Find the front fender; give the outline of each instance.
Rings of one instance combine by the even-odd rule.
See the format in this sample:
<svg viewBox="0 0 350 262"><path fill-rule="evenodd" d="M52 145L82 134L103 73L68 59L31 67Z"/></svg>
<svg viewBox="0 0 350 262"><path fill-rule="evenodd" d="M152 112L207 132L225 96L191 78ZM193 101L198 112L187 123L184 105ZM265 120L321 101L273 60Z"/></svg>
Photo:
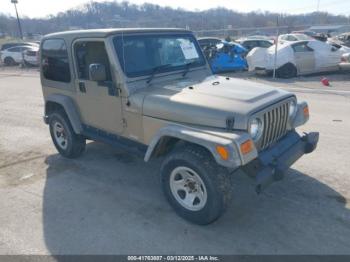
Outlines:
<svg viewBox="0 0 350 262"><path fill-rule="evenodd" d="M257 153L256 149L244 156L239 152L240 144L250 139L249 134L242 132L236 133L225 131L216 131L199 129L181 125L168 125L168 126L161 128L151 141L149 145L144 159L146 162L151 158L152 154L157 147L160 140L165 137L175 138L205 147L213 156L218 164L230 168L237 168L249 162L257 157ZM216 150L216 146L223 146L229 151L229 159L223 160L217 152Z"/></svg>
<svg viewBox="0 0 350 262"><path fill-rule="evenodd" d="M303 101L304 102L299 102L297 105L297 111L293 120L292 124L293 128L295 128L304 125L309 119L309 112L308 105L307 103ZM307 111L304 110L306 109Z"/></svg>
<svg viewBox="0 0 350 262"><path fill-rule="evenodd" d="M63 95L59 94L50 94L45 100L45 104L49 102L53 102L58 104L62 106L64 109L72 126L75 133L80 134L82 131L82 125L79 113L78 112L77 108L73 100L68 96ZM45 105L45 117L46 115L47 117L46 107Z"/></svg>

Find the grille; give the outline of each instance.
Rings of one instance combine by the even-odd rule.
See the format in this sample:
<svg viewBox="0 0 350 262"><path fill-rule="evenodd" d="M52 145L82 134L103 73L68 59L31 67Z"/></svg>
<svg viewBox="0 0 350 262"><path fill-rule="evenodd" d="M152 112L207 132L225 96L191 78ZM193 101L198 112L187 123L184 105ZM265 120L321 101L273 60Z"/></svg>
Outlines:
<svg viewBox="0 0 350 262"><path fill-rule="evenodd" d="M287 133L287 125L289 113L289 103L288 102L281 104L277 107L273 108L272 110L268 111L263 114L262 119L264 124L264 128L261 140L260 148L261 150L265 149L277 141L283 136Z"/></svg>

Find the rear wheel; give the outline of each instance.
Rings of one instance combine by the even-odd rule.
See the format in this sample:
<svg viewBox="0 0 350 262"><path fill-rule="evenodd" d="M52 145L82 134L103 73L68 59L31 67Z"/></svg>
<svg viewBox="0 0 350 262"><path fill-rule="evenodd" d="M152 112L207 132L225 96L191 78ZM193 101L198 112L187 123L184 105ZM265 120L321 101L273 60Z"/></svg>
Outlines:
<svg viewBox="0 0 350 262"><path fill-rule="evenodd" d="M4 64L7 66L12 66L16 64L15 60L11 57L6 57L4 60Z"/></svg>
<svg viewBox="0 0 350 262"><path fill-rule="evenodd" d="M164 193L167 199L178 215L193 223L203 225L211 223L220 217L225 210L230 199L231 193L231 185L227 170L216 163L209 152L202 148L197 146L186 146L175 151L167 156L162 165L161 170L161 180Z"/></svg>
<svg viewBox="0 0 350 262"><path fill-rule="evenodd" d="M291 63L288 63L284 65L277 69L276 73L277 77L282 78L292 78L296 76L297 76L297 70L295 66Z"/></svg>
<svg viewBox="0 0 350 262"><path fill-rule="evenodd" d="M49 121L50 133L55 146L61 155L67 158L76 158L80 156L84 152L86 144L86 141L84 137L80 135L74 133L74 131L65 113L61 111L57 111L49 115Z"/></svg>

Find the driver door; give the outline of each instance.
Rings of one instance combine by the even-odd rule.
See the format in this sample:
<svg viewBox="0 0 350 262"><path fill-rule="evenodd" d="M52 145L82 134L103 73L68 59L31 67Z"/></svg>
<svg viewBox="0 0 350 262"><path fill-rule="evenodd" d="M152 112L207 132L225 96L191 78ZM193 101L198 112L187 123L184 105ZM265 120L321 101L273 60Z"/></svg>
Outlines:
<svg viewBox="0 0 350 262"><path fill-rule="evenodd" d="M314 50L307 45L307 42L303 42L292 45L292 47L294 52L294 56L296 64L297 69L299 74L303 74L310 73L315 71L315 57Z"/></svg>
<svg viewBox="0 0 350 262"><path fill-rule="evenodd" d="M113 134L117 134L123 132L121 98L118 94L115 81L112 75L110 64L104 41L100 39L96 40L78 40L74 42L73 51L77 76L75 82L77 101L82 119L84 124ZM92 64L101 64L105 66L106 72L106 81L94 81L90 79L89 72L89 66Z"/></svg>

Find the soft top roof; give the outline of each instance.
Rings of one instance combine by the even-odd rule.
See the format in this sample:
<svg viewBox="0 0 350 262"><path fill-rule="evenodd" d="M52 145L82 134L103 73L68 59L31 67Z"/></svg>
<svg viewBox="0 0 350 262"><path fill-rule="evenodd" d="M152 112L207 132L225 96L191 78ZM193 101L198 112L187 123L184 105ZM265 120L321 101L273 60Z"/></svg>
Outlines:
<svg viewBox="0 0 350 262"><path fill-rule="evenodd" d="M172 32L178 32L191 33L191 31L183 29L175 28L109 28L107 29L98 29L78 30L66 31L49 34L44 37L45 38L66 37L73 37L71 36L80 37L106 37L110 35L116 34L124 32L125 33L144 33L142 32L150 33L155 32L153 33Z"/></svg>

